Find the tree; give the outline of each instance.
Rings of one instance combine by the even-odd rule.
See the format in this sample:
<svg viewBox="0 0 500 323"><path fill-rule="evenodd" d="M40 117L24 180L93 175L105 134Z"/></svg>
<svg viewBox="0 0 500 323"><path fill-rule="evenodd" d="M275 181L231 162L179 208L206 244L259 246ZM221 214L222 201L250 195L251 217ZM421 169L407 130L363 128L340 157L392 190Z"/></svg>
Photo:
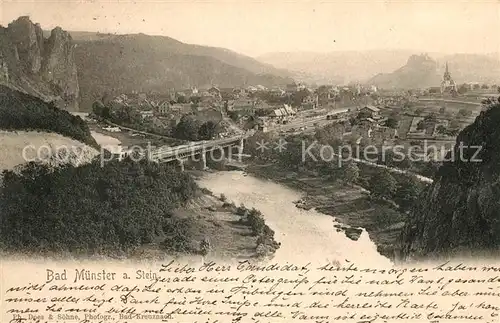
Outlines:
<svg viewBox="0 0 500 323"><path fill-rule="evenodd" d="M188 115L184 115L180 120L173 132L175 137L181 139L193 141L197 141L199 137L199 133L201 125L199 121Z"/></svg>
<svg viewBox="0 0 500 323"><path fill-rule="evenodd" d="M417 130L421 130L425 129L426 124L425 124L424 120L420 120L417 124Z"/></svg>
<svg viewBox="0 0 500 323"><path fill-rule="evenodd" d="M446 110L446 109L444 106L440 108L439 111L440 114L445 114Z"/></svg>
<svg viewBox="0 0 500 323"><path fill-rule="evenodd" d="M403 169L410 169L412 167L412 163L410 159L408 158L404 158L400 163L399 161L398 168Z"/></svg>
<svg viewBox="0 0 500 323"><path fill-rule="evenodd" d="M408 111L412 106L413 105L409 102L405 102L402 107L402 111Z"/></svg>
<svg viewBox="0 0 500 323"><path fill-rule="evenodd" d="M273 150L268 148L270 142L274 142L278 139L276 134L272 132L256 132L253 136L249 137L245 144L245 150L251 153L253 157L263 160L267 160L271 158Z"/></svg>
<svg viewBox="0 0 500 323"><path fill-rule="evenodd" d="M200 140L209 140L213 139L219 134L220 130L219 124L214 122L215 121L207 121L200 126L199 130L199 134L198 136Z"/></svg>
<svg viewBox="0 0 500 323"><path fill-rule="evenodd" d="M415 176L405 176L403 180L399 184L397 188L396 196L395 197L399 205L403 211L409 211L414 204L417 200L419 196L423 189L423 186Z"/></svg>
<svg viewBox="0 0 500 323"><path fill-rule="evenodd" d="M345 183L349 183L350 184L355 182L358 180L360 172L359 168L356 163L352 162L351 162L344 168L343 179Z"/></svg>
<svg viewBox="0 0 500 323"><path fill-rule="evenodd" d="M201 97L197 96L192 96L194 97L190 97L190 102L195 105L198 105L201 100Z"/></svg>
<svg viewBox="0 0 500 323"><path fill-rule="evenodd" d="M449 128L452 129L456 129L460 128L460 122L458 120L454 119L452 119L449 124Z"/></svg>
<svg viewBox="0 0 500 323"><path fill-rule="evenodd" d="M314 162L314 159L309 156L304 156L302 152L302 145L305 141L302 137L298 136L287 137L286 141L287 141L285 149L280 151L279 149L275 150L273 148L274 158L279 160L279 162L285 167L289 167L291 164L297 168L302 165L309 162L309 163ZM313 149L311 151L313 156L319 156ZM306 146L310 146L307 143Z"/></svg>
<svg viewBox="0 0 500 323"><path fill-rule="evenodd" d="M101 118L107 119L110 118L110 113L109 108L104 105L101 101L95 101L92 106L92 113Z"/></svg>
<svg viewBox="0 0 500 323"><path fill-rule="evenodd" d="M472 111L467 109L460 109L457 114L457 116L462 117L467 117L472 115Z"/></svg>
<svg viewBox="0 0 500 323"><path fill-rule="evenodd" d="M305 89L303 89L292 94L292 98L291 98L293 106L297 106L296 107L300 106L305 98L309 95L309 91Z"/></svg>
<svg viewBox="0 0 500 323"><path fill-rule="evenodd" d="M380 169L375 175L371 177L369 184L371 193L374 197L381 198L391 199L393 196L397 188L397 182L387 169Z"/></svg>
<svg viewBox="0 0 500 323"><path fill-rule="evenodd" d="M467 92L469 88L470 87L466 84L461 84L458 88L457 90L459 94L463 94Z"/></svg>
<svg viewBox="0 0 500 323"><path fill-rule="evenodd" d="M353 126L358 124L359 123L359 119L357 118L351 117L349 120L350 125Z"/></svg>
<svg viewBox="0 0 500 323"><path fill-rule="evenodd" d="M113 98L112 94L107 91L102 95L100 102L101 101L104 105L108 105L109 103Z"/></svg>
<svg viewBox="0 0 500 323"><path fill-rule="evenodd" d="M435 113L431 113L425 117L424 116L424 120L428 123L436 123L437 121L437 117Z"/></svg>
<svg viewBox="0 0 500 323"><path fill-rule="evenodd" d="M418 108L415 110L415 114L417 115L421 115L424 111L424 109L422 108Z"/></svg>
<svg viewBox="0 0 500 323"><path fill-rule="evenodd" d="M428 128L426 127L434 126L437 122L437 117L435 113L431 113L423 118L417 125L417 129L420 130Z"/></svg>
<svg viewBox="0 0 500 323"><path fill-rule="evenodd" d="M226 114L228 114L229 118L235 122L237 122L239 120L240 116L238 112L239 111L230 111Z"/></svg>
<svg viewBox="0 0 500 323"><path fill-rule="evenodd" d="M422 175L429 177L433 177L437 172L438 171L441 164L440 162L434 160L430 160L430 161L424 163L424 167L422 171Z"/></svg>
<svg viewBox="0 0 500 323"><path fill-rule="evenodd" d="M446 127L442 125L438 125L436 129L437 132L442 134L446 134L448 132Z"/></svg>
<svg viewBox="0 0 500 323"><path fill-rule="evenodd" d="M398 128L399 123L397 119L393 117L390 117L386 120L385 125L386 126L394 129Z"/></svg>

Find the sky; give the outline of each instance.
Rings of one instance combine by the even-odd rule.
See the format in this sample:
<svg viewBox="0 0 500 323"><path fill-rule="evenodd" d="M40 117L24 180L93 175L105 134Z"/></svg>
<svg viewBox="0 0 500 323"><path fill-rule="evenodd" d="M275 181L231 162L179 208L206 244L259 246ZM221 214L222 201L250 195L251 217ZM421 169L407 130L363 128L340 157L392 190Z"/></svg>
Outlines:
<svg viewBox="0 0 500 323"><path fill-rule="evenodd" d="M5 25L20 16L28 15L45 29L51 29L56 26L72 31L97 31L105 33L140 33L169 36L183 42L227 48L254 57L270 52L309 51L314 52L379 49L400 49L447 53L483 53L500 52L500 1L459 1L455 0L445 1L299 1L270 0L264 1L225 1L221 0L199 1L175 1L65 0L39 1L0 0L0 24Z"/></svg>

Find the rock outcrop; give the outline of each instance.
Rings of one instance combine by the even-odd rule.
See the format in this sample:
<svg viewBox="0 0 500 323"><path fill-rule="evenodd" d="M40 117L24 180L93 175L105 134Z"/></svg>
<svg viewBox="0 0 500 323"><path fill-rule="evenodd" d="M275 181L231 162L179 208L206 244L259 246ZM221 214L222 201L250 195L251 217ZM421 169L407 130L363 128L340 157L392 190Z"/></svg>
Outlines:
<svg viewBox="0 0 500 323"><path fill-rule="evenodd" d="M47 101L55 101L59 107L69 110L77 111L78 107L79 90L76 66L74 59L74 45L70 34L58 27L54 29L48 39L44 38L41 26L32 22L27 16L23 16L9 24L7 28L0 27L0 83L29 94L37 96Z"/></svg>
<svg viewBox="0 0 500 323"><path fill-rule="evenodd" d="M79 90L77 68L74 59L73 51L74 47L70 34L58 27L52 30L51 35L48 39L45 44L44 58L42 66L42 73L44 80L54 85L60 92L62 98L67 106L74 110L78 108L77 101L78 103Z"/></svg>
<svg viewBox="0 0 500 323"><path fill-rule="evenodd" d="M435 61L426 54L414 55L410 56L406 64L392 73L378 74L367 82L369 84L375 85L382 88L409 88L409 89L430 87L435 86L439 86L441 78L438 72L436 60Z"/></svg>
<svg viewBox="0 0 500 323"><path fill-rule="evenodd" d="M8 33L12 42L12 45L15 46L17 57L24 68L28 71L34 73L38 73L40 70L42 61L43 43L43 32L39 24L33 24L27 16L23 16L8 25Z"/></svg>
<svg viewBox="0 0 500 323"><path fill-rule="evenodd" d="M498 252L500 245L500 127L500 101L490 104L476 119L474 123L465 128L458 136L454 150L448 154L447 159L440 168L435 177L434 182L423 194L411 214L402 234L402 255L405 260L434 257L445 258L455 255L482 255Z"/></svg>

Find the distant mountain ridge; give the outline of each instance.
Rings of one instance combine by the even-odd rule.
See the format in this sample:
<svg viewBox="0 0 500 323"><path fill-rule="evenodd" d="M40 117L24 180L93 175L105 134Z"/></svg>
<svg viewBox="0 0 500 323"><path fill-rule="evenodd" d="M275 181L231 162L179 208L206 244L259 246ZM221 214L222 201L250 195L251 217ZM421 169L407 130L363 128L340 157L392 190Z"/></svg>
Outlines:
<svg viewBox="0 0 500 323"><path fill-rule="evenodd" d="M163 50L167 50L172 53L199 56L209 56L217 59L227 64L246 69L253 73L260 74L273 74L279 76L288 77L292 74L285 69L280 69L268 64L263 63L254 58L240 54L229 49L218 47L205 46L201 45L184 43L173 38L167 36L147 35L142 33L136 34L123 34L125 35L104 33L91 32L69 31L72 36L74 41L78 43L83 42L103 40L110 41L123 39L136 40L146 45L151 45L147 43L155 39L159 44ZM51 32L44 31L45 35Z"/></svg>
<svg viewBox="0 0 500 323"><path fill-rule="evenodd" d="M286 68L293 72L295 77L311 82L344 84L351 82L369 83L383 87L391 87L400 86L402 81L405 87L416 87L439 86L444 66L448 62L451 74L457 83L469 82L500 83L500 55L495 53L489 54L454 54L448 55L437 53L428 53L429 57L434 60L435 70L425 62L419 67L413 56L419 56L421 52L408 50L368 50L366 51L344 51L325 53L304 52L272 53L257 57L263 62L268 63L280 68Z"/></svg>
<svg viewBox="0 0 500 323"><path fill-rule="evenodd" d="M456 54L443 56L436 60L427 55L411 55L406 64L391 73L381 73L367 81L368 84L372 84L384 88L420 88L440 86L444 70L444 65L448 64L450 73L457 84L461 83L476 82L490 84L496 83L500 81L500 61L492 57L486 55L468 54Z"/></svg>
<svg viewBox="0 0 500 323"><path fill-rule="evenodd" d="M76 45L75 58L78 69L82 100L82 105L89 107L96 98L100 98L106 92L114 94L136 90L141 91L155 91L164 92L173 88L178 89L183 89L191 87L208 87L212 85L223 87L254 85L260 84L265 86L284 85L293 81L288 72L259 62L254 59L226 49L186 44L169 37L161 36L150 36L142 34L120 35L83 33L73 32Z"/></svg>
<svg viewBox="0 0 500 323"><path fill-rule="evenodd" d="M305 52L287 52L271 53L260 56L257 59L265 63L270 64L279 68L284 68L294 72L294 76L308 82L339 84L344 84L366 80L380 73L385 73L393 71L405 63L408 57L416 52L403 50L372 50L370 51L342 51L325 53Z"/></svg>

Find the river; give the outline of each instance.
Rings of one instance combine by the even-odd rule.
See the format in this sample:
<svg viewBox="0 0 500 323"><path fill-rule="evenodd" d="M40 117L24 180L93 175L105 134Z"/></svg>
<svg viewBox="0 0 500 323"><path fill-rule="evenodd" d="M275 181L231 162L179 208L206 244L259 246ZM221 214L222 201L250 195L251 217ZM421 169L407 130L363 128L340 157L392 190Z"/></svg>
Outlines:
<svg viewBox="0 0 500 323"><path fill-rule="evenodd" d="M296 208L293 202L301 198L302 193L271 181L257 178L238 171L208 173L197 181L199 185L208 189L217 195L224 194L229 200L234 201L238 206L241 202L248 207L254 207L262 212L267 224L276 232L275 238L282 246L277 250L274 259L284 261L298 260L332 261L343 261L347 259L358 264L371 265L375 264L391 266L390 260L378 253L375 244L371 241L367 232L364 230L357 242L346 237L343 232L337 232L334 226L335 222L333 217L311 210L307 211L302 209Z"/></svg>
<svg viewBox="0 0 500 323"><path fill-rule="evenodd" d="M262 212L267 224L275 231L275 238L282 246L277 250L274 259L284 261L298 260L302 262L306 260L325 261L343 261L347 259L358 264L371 265L391 265L390 260L378 253L375 245L370 239L368 234L364 229L358 240L354 241L346 237L344 232L337 232L334 226L335 222L333 217L318 212L313 209L308 211L297 208L293 202L299 200L303 194L299 191L291 189L281 184L247 175L240 171L226 171L222 172L205 173L203 177L198 179L198 184L210 190L217 196L222 193L237 205L241 203L248 207L254 207ZM93 136L100 145L120 145L120 141L115 138L92 131Z"/></svg>

